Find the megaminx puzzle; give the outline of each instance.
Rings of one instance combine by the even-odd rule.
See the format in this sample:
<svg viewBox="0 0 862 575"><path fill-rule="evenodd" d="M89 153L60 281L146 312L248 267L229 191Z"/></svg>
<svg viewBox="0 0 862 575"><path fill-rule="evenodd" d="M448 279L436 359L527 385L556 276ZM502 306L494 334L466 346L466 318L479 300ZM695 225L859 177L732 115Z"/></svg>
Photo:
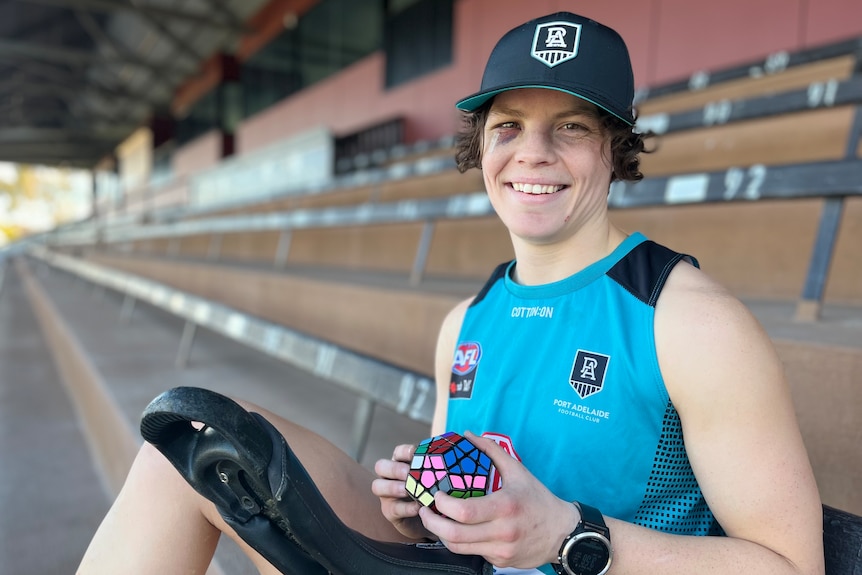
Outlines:
<svg viewBox="0 0 862 575"><path fill-rule="evenodd" d="M424 440L417 446L406 482L407 492L416 500L435 511L434 495L438 490L460 499L485 495L490 486L490 478L492 466L490 458L467 439L454 432L449 432Z"/></svg>

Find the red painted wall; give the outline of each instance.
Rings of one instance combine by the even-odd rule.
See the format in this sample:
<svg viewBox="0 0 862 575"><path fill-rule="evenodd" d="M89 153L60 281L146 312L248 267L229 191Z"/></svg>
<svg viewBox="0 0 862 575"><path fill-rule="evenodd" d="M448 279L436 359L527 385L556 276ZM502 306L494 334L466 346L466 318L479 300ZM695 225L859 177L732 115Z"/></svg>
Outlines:
<svg viewBox="0 0 862 575"><path fill-rule="evenodd" d="M762 58L780 50L795 51L862 35L862 3L857 0L730 0L723 2L692 2L688 0L652 0L658 15L649 39L651 52L655 54L644 78L645 83L660 83L686 76L694 71L721 68Z"/></svg>
<svg viewBox="0 0 862 575"><path fill-rule="evenodd" d="M376 53L333 77L277 104L242 123L237 134L237 154L253 150L288 136L320 125L327 125L338 136L398 115L407 118L407 141L436 138L454 133L459 125L453 102L478 88L485 60L500 35L521 22L552 11L565 10L578 12L616 28L627 41L631 53L637 86L642 87L684 78L696 71L716 69L763 58L779 50L794 51L862 34L862 3L857 0L725 0L721 2L695 2L690 0L458 0L455 4L453 65L391 90L384 89L384 54Z"/></svg>
<svg viewBox="0 0 862 575"><path fill-rule="evenodd" d="M814 46L862 34L862 4L857 0L810 0L801 3L804 5L802 26L803 30L803 46Z"/></svg>

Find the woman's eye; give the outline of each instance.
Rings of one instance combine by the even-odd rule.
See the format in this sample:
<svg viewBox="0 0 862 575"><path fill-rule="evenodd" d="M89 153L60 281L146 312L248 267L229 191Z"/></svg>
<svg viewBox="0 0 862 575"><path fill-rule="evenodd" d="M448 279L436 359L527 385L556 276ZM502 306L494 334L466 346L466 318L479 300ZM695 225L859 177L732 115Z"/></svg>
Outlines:
<svg viewBox="0 0 862 575"><path fill-rule="evenodd" d="M499 123L496 127L499 129L512 129L517 128L517 126L516 122L510 121L506 121L508 122L503 122Z"/></svg>
<svg viewBox="0 0 862 575"><path fill-rule="evenodd" d="M583 125L578 123L571 122L564 125L564 129L571 131L588 131L587 127Z"/></svg>

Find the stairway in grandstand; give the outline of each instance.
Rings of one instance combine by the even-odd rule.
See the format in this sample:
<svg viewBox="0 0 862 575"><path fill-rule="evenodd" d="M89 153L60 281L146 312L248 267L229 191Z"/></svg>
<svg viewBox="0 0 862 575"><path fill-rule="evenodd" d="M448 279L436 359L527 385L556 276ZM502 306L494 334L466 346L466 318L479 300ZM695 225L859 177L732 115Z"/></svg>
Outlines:
<svg viewBox="0 0 862 575"><path fill-rule="evenodd" d="M18 370L15 378L34 384L49 377L65 383L73 402L52 394L40 395L58 422L83 421L83 434L24 426L15 438L41 438L80 463L88 445L96 463L85 472L68 463L80 495L80 533L91 533L107 505L96 496L99 488L115 494L140 441L136 429L139 412L160 390L177 385L199 385L254 401L316 430L369 466L397 441L416 441L426 436L434 390L430 380L436 330L448 308L477 290L496 264L511 257L508 239L483 195L480 173L458 174L450 157L450 140L411 150L381 150L372 166L341 173L327 189L299 190L250 204L203 210L177 206L154 209L145 216L73 226L41 237L3 259L0 304L0 347L5 375L24 345L43 371ZM645 182L612 187L612 218L621 226L697 257L703 268L747 302L772 337L785 366L824 503L862 515L862 460L858 451L862 406L862 171L862 58L855 40L693 77L689 82L654 87L639 96L640 126L658 132L657 150L643 159ZM245 573L248 565L227 546L217 554L223 572ZM69 475L48 461L37 477L21 476L17 484ZM51 356L57 371L46 369Z"/></svg>

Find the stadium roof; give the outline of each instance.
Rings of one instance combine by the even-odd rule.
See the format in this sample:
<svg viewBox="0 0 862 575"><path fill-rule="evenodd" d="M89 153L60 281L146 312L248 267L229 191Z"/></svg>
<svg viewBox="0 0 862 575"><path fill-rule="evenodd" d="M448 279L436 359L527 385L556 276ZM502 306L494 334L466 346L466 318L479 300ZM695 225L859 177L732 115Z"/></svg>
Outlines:
<svg viewBox="0 0 862 575"><path fill-rule="evenodd" d="M178 86L202 72L202 63L219 50L233 54L249 16L261 6L263 0L0 0L0 123L0 161L92 167L142 124L147 124L153 113L167 111Z"/></svg>

